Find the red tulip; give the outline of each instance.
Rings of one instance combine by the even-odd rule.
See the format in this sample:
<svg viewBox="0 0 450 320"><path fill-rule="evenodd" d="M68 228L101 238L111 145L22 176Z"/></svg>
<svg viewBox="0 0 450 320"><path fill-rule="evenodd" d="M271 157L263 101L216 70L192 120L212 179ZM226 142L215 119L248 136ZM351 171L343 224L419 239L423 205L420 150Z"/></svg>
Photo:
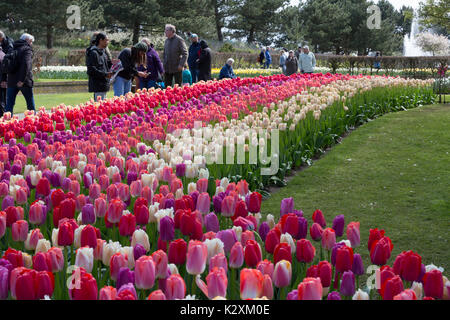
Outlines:
<svg viewBox="0 0 450 320"><path fill-rule="evenodd" d="M76 268L73 273L72 288L73 289L69 288L69 296L71 300L97 300L98 294L97 280L90 274L86 272L84 268Z"/></svg>
<svg viewBox="0 0 450 320"><path fill-rule="evenodd" d="M331 264L327 261L320 261L318 265L318 274L321 280L322 286L323 288L327 288L330 287L331 283L332 272L332 268Z"/></svg>
<svg viewBox="0 0 450 320"><path fill-rule="evenodd" d="M250 194L248 204L248 211L252 213L259 213L261 208L262 197L260 193L256 192L254 192Z"/></svg>
<svg viewBox="0 0 450 320"><path fill-rule="evenodd" d="M59 225L58 232L58 246L70 246L73 244L74 240L74 229L71 223L67 221L65 221Z"/></svg>
<svg viewBox="0 0 450 320"><path fill-rule="evenodd" d="M265 244L265 249L267 253L273 254L276 246L280 243L281 233L277 228L274 228L269 231L266 237Z"/></svg>
<svg viewBox="0 0 450 320"><path fill-rule="evenodd" d="M383 298L383 300L393 300L394 296L398 295L399 294L403 291L403 283L400 277L399 276L395 276L383 282L381 289L381 294Z"/></svg>
<svg viewBox="0 0 450 320"><path fill-rule="evenodd" d="M323 214L321 210L316 210L313 214L312 218L314 222L314 223L318 223L321 227L321 228L325 228L326 224L326 222Z"/></svg>
<svg viewBox="0 0 450 320"><path fill-rule="evenodd" d="M132 236L136 228L136 217L130 213L126 213L128 214L124 214L120 217L119 226L119 234L122 236Z"/></svg>
<svg viewBox="0 0 450 320"><path fill-rule="evenodd" d="M128 259L126 255L119 253L115 253L115 254L111 256L110 263L110 278L117 282L117 278L120 268L127 268L128 266Z"/></svg>
<svg viewBox="0 0 450 320"><path fill-rule="evenodd" d="M297 241L296 255L297 261L307 263L309 263L313 261L315 254L315 248L308 239L302 239Z"/></svg>
<svg viewBox="0 0 450 320"><path fill-rule="evenodd" d="M338 248L336 254L336 271L340 273L344 273L346 271L352 270L353 260L353 249L345 245Z"/></svg>
<svg viewBox="0 0 450 320"><path fill-rule="evenodd" d="M403 280L412 282L417 280L421 273L421 269L422 261L421 256L416 253L412 251L405 251L400 254L396 258L393 266L395 273L400 276Z"/></svg>
<svg viewBox="0 0 450 320"><path fill-rule="evenodd" d="M254 240L248 240L244 248L244 258L245 262L248 267L253 268L257 266L258 262L260 262L262 257L262 252L260 247L258 243Z"/></svg>
<svg viewBox="0 0 450 320"><path fill-rule="evenodd" d="M155 290L148 296L147 300L167 300L165 295L162 290Z"/></svg>
<svg viewBox="0 0 450 320"><path fill-rule="evenodd" d="M86 225L81 232L81 247L83 247L87 246L94 249L97 247L97 235L96 228L91 225Z"/></svg>
<svg viewBox="0 0 450 320"><path fill-rule="evenodd" d="M298 233L299 224L297 215L293 213L288 213L283 215L280 221L283 232L284 233L289 233L292 237L296 237Z"/></svg>
<svg viewBox="0 0 450 320"><path fill-rule="evenodd" d="M380 265L385 265L389 258L390 258L391 252L393 248L393 245L389 237L384 237L379 240L374 241L371 248L370 253L371 260L373 264Z"/></svg>
<svg viewBox="0 0 450 320"><path fill-rule="evenodd" d="M123 213L124 207L123 202L119 199L113 199L110 203L108 207L107 213L108 219L107 217L108 222L113 223L111 224L118 223L119 223Z"/></svg>
<svg viewBox="0 0 450 320"><path fill-rule="evenodd" d="M45 197L49 195L50 193L50 182L45 178L41 178L38 182L36 186L36 195L39 195Z"/></svg>
<svg viewBox="0 0 450 320"><path fill-rule="evenodd" d="M428 272L426 272L423 278L423 282L424 294L425 296L430 297L437 299L442 299L443 295L444 286L443 279L441 271L435 269Z"/></svg>
<svg viewBox="0 0 450 320"><path fill-rule="evenodd" d="M374 229L370 229L370 231L368 243L368 250L370 251L372 247L373 242L374 242L381 239L383 236L384 238L385 231L383 230L379 230L376 228Z"/></svg>
<svg viewBox="0 0 450 320"><path fill-rule="evenodd" d="M170 242L169 246L168 255L169 263L172 263L177 265L181 265L185 263L186 262L187 252L187 242L182 239L178 239L171 242Z"/></svg>
<svg viewBox="0 0 450 320"><path fill-rule="evenodd" d="M414 291L410 289L405 289L405 290L395 296L394 296L393 300L417 300L417 299L416 295Z"/></svg>
<svg viewBox="0 0 450 320"><path fill-rule="evenodd" d="M274 251L274 255L273 256L274 260L274 264L276 264L280 261L282 260L286 260L290 262L292 262L291 248L289 244L284 242L283 243L279 243L276 247Z"/></svg>
<svg viewBox="0 0 450 320"><path fill-rule="evenodd" d="M134 213L136 217L136 220L137 224L142 225L147 225L149 222L149 209L147 205L140 205L136 207L136 204L135 206Z"/></svg>
<svg viewBox="0 0 450 320"><path fill-rule="evenodd" d="M37 271L28 269L24 267L17 267L11 271L10 278L10 288L12 297L18 300L36 300L37 298L36 277Z"/></svg>

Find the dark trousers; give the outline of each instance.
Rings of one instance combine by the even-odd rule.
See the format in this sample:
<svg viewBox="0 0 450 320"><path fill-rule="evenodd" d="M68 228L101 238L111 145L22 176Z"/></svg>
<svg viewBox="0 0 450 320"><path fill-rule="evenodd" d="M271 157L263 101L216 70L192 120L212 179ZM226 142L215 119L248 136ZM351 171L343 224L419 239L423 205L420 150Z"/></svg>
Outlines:
<svg viewBox="0 0 450 320"><path fill-rule="evenodd" d="M189 67L189 71L191 72L192 80L193 83L195 83L199 81L199 70L197 68Z"/></svg>
<svg viewBox="0 0 450 320"><path fill-rule="evenodd" d="M7 89L5 88L0 88L0 118L4 113L4 111L6 107L6 103Z"/></svg>
<svg viewBox="0 0 450 320"><path fill-rule="evenodd" d="M180 87L182 84L182 71L175 73L165 73L164 76L165 87L167 88L169 86L173 87L174 85L174 83L179 85Z"/></svg>
<svg viewBox="0 0 450 320"><path fill-rule="evenodd" d="M33 93L33 88L29 87L23 87L19 88L15 87L16 88L9 88L7 89L7 93L6 112L11 112L12 115L16 99L18 93L21 91L26 101L27 105L27 109L35 111L35 105Z"/></svg>

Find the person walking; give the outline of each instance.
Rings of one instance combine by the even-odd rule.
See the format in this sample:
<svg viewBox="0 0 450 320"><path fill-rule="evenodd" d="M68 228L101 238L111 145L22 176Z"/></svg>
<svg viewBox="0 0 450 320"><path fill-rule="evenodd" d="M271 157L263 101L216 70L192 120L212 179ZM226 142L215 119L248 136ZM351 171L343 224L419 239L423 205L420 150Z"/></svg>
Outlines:
<svg viewBox="0 0 450 320"><path fill-rule="evenodd" d="M32 69L32 64L33 52L32 45L35 39L32 35L25 33L13 44L13 49L8 53L11 54L15 50L15 54L11 56L15 58L10 63L11 67L7 73L7 85L6 112L10 112L13 113L13 109L15 104L17 95L20 91L23 95L26 101L27 107L28 110L35 111L35 105L33 93L33 87L34 85ZM8 58L6 55L4 59Z"/></svg>
<svg viewBox="0 0 450 320"><path fill-rule="evenodd" d="M236 76L232 67L234 60L231 58L229 58L226 63L222 68L219 75L219 80L225 79L227 78L231 79L235 79L236 77Z"/></svg>
<svg viewBox="0 0 450 320"><path fill-rule="evenodd" d="M286 76L290 76L298 72L298 63L297 59L294 54L294 51L290 49L288 58L286 60Z"/></svg>
<svg viewBox="0 0 450 320"><path fill-rule="evenodd" d="M261 68L264 68L265 54L265 50L267 49L263 48L262 49L259 56L258 60L260 64Z"/></svg>
<svg viewBox="0 0 450 320"><path fill-rule="evenodd" d="M130 48L126 48L122 50L118 57L120 61L121 65L121 71L117 75L114 80L113 89L114 87L114 95L118 97L123 96L130 92L131 92L132 82L133 78L136 76L143 78L147 78L148 74L147 72L138 71L138 67L142 65L146 66L146 55L148 48L146 44L141 42Z"/></svg>
<svg viewBox="0 0 450 320"><path fill-rule="evenodd" d="M199 39L197 34L191 34L190 38L192 43L191 44L189 48L188 60L188 64L190 72L192 76L192 80L194 83L198 81L198 76L199 72L198 68L197 61L200 57L201 45L200 47Z"/></svg>
<svg viewBox="0 0 450 320"><path fill-rule="evenodd" d="M0 71L0 117L3 116L4 111L6 107L7 84L7 73L5 72ZM0 49L1 51L3 56L9 53L13 48L13 40L4 34L4 32L0 30Z"/></svg>
<svg viewBox="0 0 450 320"><path fill-rule="evenodd" d="M94 95L94 100L97 101L99 97L101 101L105 99L110 87L110 79L112 75L111 71L112 63L106 53L106 49L110 41L104 33L98 33L95 39L94 46L91 46L87 54L87 73L89 77L89 81L88 83L89 89Z"/></svg>
<svg viewBox="0 0 450 320"><path fill-rule="evenodd" d="M300 56L299 62L299 66L301 73L303 73L310 74L314 72L314 69L316 65L316 61L315 56L312 52L309 51L309 48L306 44L303 48L303 52Z"/></svg>
<svg viewBox="0 0 450 320"><path fill-rule="evenodd" d="M267 47L265 53L265 62L264 67L265 69L269 69L272 62L272 58L270 53L270 49L271 48Z"/></svg>
<svg viewBox="0 0 450 320"><path fill-rule="evenodd" d="M201 50L199 59L197 60L199 73L198 78L199 81L208 81L212 79L211 76L211 69L212 57L211 50L208 46L205 40L201 40L200 42Z"/></svg>
<svg viewBox="0 0 450 320"><path fill-rule="evenodd" d="M280 60L279 58L280 63L280 67L282 70L282 72L285 76L286 74L286 60L288 56L284 48L283 48L280 53Z"/></svg>
<svg viewBox="0 0 450 320"><path fill-rule="evenodd" d="M147 66L140 66L137 71L147 71L149 77L145 78L139 78L140 90L144 89L157 88L158 86L157 82L162 82L162 76L164 73L164 69L162 63L158 54L154 48L154 44L148 38L144 38L140 41L144 43L148 46L148 50L146 54L146 58Z"/></svg>
<svg viewBox="0 0 450 320"><path fill-rule="evenodd" d="M169 24L165 26L165 32L166 38L164 48L164 58L163 62L164 68L164 79L166 87L173 86L173 83L177 84L181 86L182 82L182 74L183 68L186 62L188 57L188 53L186 45L184 41L181 37L176 34L176 30L175 26Z"/></svg>

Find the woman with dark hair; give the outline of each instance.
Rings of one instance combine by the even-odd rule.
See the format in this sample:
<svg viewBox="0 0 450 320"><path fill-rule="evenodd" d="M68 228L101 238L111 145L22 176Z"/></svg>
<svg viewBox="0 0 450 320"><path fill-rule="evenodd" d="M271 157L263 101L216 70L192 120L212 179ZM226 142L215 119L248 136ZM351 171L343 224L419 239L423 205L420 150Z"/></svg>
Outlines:
<svg viewBox="0 0 450 320"><path fill-rule="evenodd" d="M143 78L147 78L148 74L147 72L138 71L138 66L146 66L146 54L148 50L147 45L141 42L135 45L131 48L126 48L119 54L118 58L121 64L120 70L114 80L114 95L119 97L125 95L131 91L132 80L136 76Z"/></svg>
<svg viewBox="0 0 450 320"><path fill-rule="evenodd" d="M211 50L208 46L205 40L201 40L200 43L201 50L199 59L197 60L199 73L198 74L198 80L201 81L207 81L211 80L211 67L212 59Z"/></svg>
<svg viewBox="0 0 450 320"><path fill-rule="evenodd" d="M106 98L106 94L109 90L110 85L109 80L113 74L110 71L112 64L106 53L106 49L109 41L105 33L98 33L95 38L93 45L88 49L86 62L87 68L87 73L89 77L89 92L94 93L94 99L96 100L100 97L102 100Z"/></svg>
<svg viewBox="0 0 450 320"><path fill-rule="evenodd" d="M143 65L138 68L138 71L147 71L149 77L145 78L138 78L139 82L139 87L141 90L145 88L147 89L154 88L158 87L157 83L162 81L162 76L164 73L164 69L162 63L158 54L154 48L154 46L148 38L144 38L140 41L144 43L148 46L148 50L146 54L146 65Z"/></svg>

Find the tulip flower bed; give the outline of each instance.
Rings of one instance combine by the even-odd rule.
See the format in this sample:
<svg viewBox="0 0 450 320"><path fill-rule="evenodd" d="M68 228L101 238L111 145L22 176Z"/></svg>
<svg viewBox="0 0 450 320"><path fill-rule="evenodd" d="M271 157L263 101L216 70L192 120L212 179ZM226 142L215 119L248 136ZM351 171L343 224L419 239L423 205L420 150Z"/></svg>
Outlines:
<svg viewBox="0 0 450 320"><path fill-rule="evenodd" d="M190 87L145 91L119 98L73 107L61 105L48 113L44 110L20 120L6 116L0 121L0 134L5 142L0 148L0 205L0 299L100 299L104 300L149 299L255 299L391 299L449 298L450 283L436 267L423 265L419 254L408 251L398 256L392 267L387 266L393 244L383 230L373 229L367 247L374 265L380 266L379 289L368 290L357 278L365 272L361 257L355 252L360 246L359 223L350 221L345 229L344 217L339 215L328 229L322 212L316 211L312 216L314 223L309 227L302 211L295 209L292 199L282 200L279 222L270 215L264 218L260 215L262 195L254 190L281 180L289 168L307 161L317 150L333 143L337 135L380 114L432 102L433 96L429 81L407 80L396 78L321 74L315 75L274 76L200 83ZM177 137L177 129L188 129L193 132L195 121L200 121L218 150L228 148L223 143L224 138L237 138L240 132L252 129L278 129L280 133L280 172L268 177L256 174L262 165L207 164L206 158L217 154L196 154L207 146L207 140L195 141L183 135ZM257 144L260 152L267 144L247 134L242 144Z"/></svg>

